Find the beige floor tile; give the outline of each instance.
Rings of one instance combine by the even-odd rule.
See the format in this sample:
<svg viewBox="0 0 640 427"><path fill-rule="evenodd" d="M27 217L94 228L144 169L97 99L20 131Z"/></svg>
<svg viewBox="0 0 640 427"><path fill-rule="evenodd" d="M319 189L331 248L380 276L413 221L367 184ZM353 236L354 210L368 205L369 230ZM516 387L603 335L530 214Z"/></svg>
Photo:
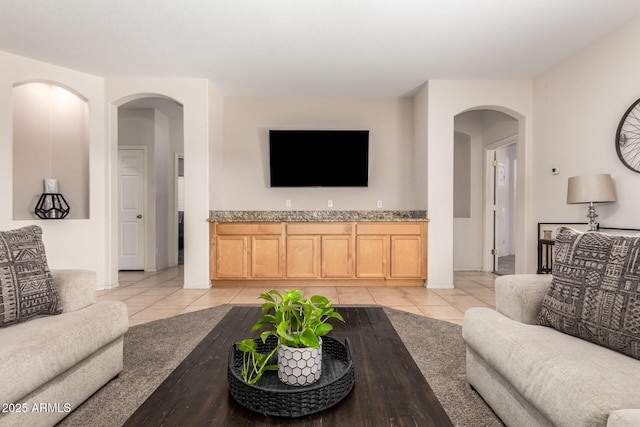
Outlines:
<svg viewBox="0 0 640 427"><path fill-rule="evenodd" d="M376 303L372 296L368 294L352 294L346 293L348 294L343 294L339 295L337 304L344 305L376 305Z"/></svg>
<svg viewBox="0 0 640 427"><path fill-rule="evenodd" d="M410 299L405 296L401 291L395 290L391 290L374 288L370 288L369 291L371 295L377 304L390 306L393 305L411 305L413 304Z"/></svg>
<svg viewBox="0 0 640 427"><path fill-rule="evenodd" d="M195 301L199 299L199 295L176 295L172 294L160 300L153 304L153 305L158 307L163 306L168 306L172 307L177 306L187 306L191 304Z"/></svg>
<svg viewBox="0 0 640 427"><path fill-rule="evenodd" d="M212 287L207 291L206 295L213 295L221 297L235 297L245 288L241 287Z"/></svg>
<svg viewBox="0 0 640 427"><path fill-rule="evenodd" d="M194 301L191 305L202 306L210 306L208 307L214 306L232 303L234 296L230 295L229 296L221 295L221 296L214 294L207 293Z"/></svg>
<svg viewBox="0 0 640 427"><path fill-rule="evenodd" d="M452 289L433 289L433 292L442 297L446 296L450 296L454 295L458 296L464 296L469 295L467 292L462 289L458 289L454 288Z"/></svg>
<svg viewBox="0 0 640 427"><path fill-rule="evenodd" d="M145 305L141 305L127 304L128 316L130 317L135 314L138 313L149 306Z"/></svg>
<svg viewBox="0 0 640 427"><path fill-rule="evenodd" d="M151 295L154 296L160 296L164 297L179 291L181 289L177 287L176 288L158 287L151 287L153 288L144 289L136 295L143 296Z"/></svg>
<svg viewBox="0 0 640 427"><path fill-rule="evenodd" d="M139 305L140 304L144 304L149 305L153 304L158 301L165 297L162 295L146 295L142 296L140 295L136 295L134 296L128 297L126 300L127 303Z"/></svg>
<svg viewBox="0 0 640 427"><path fill-rule="evenodd" d="M467 290L468 293L489 305L495 307L495 291L489 289L483 288L477 289Z"/></svg>
<svg viewBox="0 0 640 427"><path fill-rule="evenodd" d="M158 307L151 305L129 317L135 319L148 319L155 320L169 317L174 316L182 312L187 306L165 307Z"/></svg>
<svg viewBox="0 0 640 427"><path fill-rule="evenodd" d="M125 295L132 296L137 295L144 291L144 289L139 288L123 287L119 287L111 290L109 294L114 295Z"/></svg>
<svg viewBox="0 0 640 427"><path fill-rule="evenodd" d="M407 298L415 305L431 305L438 306L449 305L449 303L444 299L442 297L431 291L427 291L421 295L408 295Z"/></svg>
<svg viewBox="0 0 640 427"><path fill-rule="evenodd" d="M224 304L260 305L259 295L272 289L271 287L216 287L208 289L183 289L183 268L179 267L165 270L161 272L120 272L119 277L120 287L98 293L100 300L124 300L129 312L130 326ZM384 305L405 311L455 323L461 325L464 311L470 307L481 306L495 307L494 274L479 272L455 272L454 277L455 288L451 289L429 289L422 287L350 287L320 286L300 288L307 297L316 294L325 295L337 305ZM282 293L288 287L277 287Z"/></svg>
<svg viewBox="0 0 640 427"><path fill-rule="evenodd" d="M129 327L137 326L143 324L153 321L152 319L132 319L130 316L129 318Z"/></svg>
<svg viewBox="0 0 640 427"><path fill-rule="evenodd" d="M336 301L338 298L338 293L335 287L306 287L304 292L305 298L309 298L315 295L320 295L325 297L332 301Z"/></svg>
<svg viewBox="0 0 640 427"><path fill-rule="evenodd" d="M437 319L446 320L453 319L462 320L464 317L464 313L452 306L417 306L426 316Z"/></svg>
<svg viewBox="0 0 640 427"><path fill-rule="evenodd" d="M193 312L207 309L212 307L215 305L207 306L201 306L195 305L191 305L187 307L181 312L181 314Z"/></svg>
<svg viewBox="0 0 640 427"><path fill-rule="evenodd" d="M490 306L477 298L472 296L450 296L448 297L444 297L452 306L463 312L470 308L475 307L488 307Z"/></svg>
<svg viewBox="0 0 640 427"><path fill-rule="evenodd" d="M131 297L127 295L120 295L107 294L103 295L97 296L97 301L123 301Z"/></svg>

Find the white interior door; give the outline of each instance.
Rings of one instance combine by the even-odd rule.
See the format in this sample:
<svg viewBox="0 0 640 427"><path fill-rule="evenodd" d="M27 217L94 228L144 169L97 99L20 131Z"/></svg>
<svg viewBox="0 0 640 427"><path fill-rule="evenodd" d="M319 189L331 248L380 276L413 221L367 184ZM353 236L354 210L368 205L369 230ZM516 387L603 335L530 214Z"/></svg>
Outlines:
<svg viewBox="0 0 640 427"><path fill-rule="evenodd" d="M496 192L496 203L497 209L496 213L497 227L497 233L496 240L498 256L503 256L511 253L508 243L508 207L507 166L499 161L497 167Z"/></svg>
<svg viewBox="0 0 640 427"><path fill-rule="evenodd" d="M144 224L144 151L139 149L120 149L118 155L119 215L119 270L144 270L145 263L144 256L145 241Z"/></svg>

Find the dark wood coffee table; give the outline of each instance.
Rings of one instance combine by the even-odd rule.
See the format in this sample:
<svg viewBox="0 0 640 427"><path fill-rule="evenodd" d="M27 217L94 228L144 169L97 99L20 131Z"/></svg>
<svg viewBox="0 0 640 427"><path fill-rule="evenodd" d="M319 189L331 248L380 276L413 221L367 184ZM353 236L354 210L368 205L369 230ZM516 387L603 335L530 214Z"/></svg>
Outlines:
<svg viewBox="0 0 640 427"><path fill-rule="evenodd" d="M335 406L315 414L297 418L270 417L255 413L237 404L229 394L227 383L227 367L229 348L235 342L248 336L251 328L261 313L259 307L233 307L229 312L130 418L124 426L257 426L280 425L329 426L452 426L452 423L381 307L337 307L347 323L333 322L335 328L330 336L341 341L348 337L355 368L356 382L350 394Z"/></svg>

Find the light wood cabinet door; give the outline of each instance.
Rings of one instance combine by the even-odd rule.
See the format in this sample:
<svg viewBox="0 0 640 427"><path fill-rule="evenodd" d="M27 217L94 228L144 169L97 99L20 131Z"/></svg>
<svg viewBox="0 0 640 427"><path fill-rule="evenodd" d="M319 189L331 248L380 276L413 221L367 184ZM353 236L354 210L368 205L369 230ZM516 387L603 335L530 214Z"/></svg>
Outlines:
<svg viewBox="0 0 640 427"><path fill-rule="evenodd" d="M321 273L323 278L353 278L353 240L351 235L323 235L321 238Z"/></svg>
<svg viewBox="0 0 640 427"><path fill-rule="evenodd" d="M247 260L248 254L248 248L247 246L248 240L247 236L230 236L225 235L216 237L216 277L221 279L244 278L248 278Z"/></svg>
<svg viewBox="0 0 640 427"><path fill-rule="evenodd" d="M422 275L422 241L421 236L401 235L391 236L391 278L420 278Z"/></svg>
<svg viewBox="0 0 640 427"><path fill-rule="evenodd" d="M283 275L283 251L282 244L283 240L281 235L274 236L270 235L251 236L251 277L256 278L281 278Z"/></svg>
<svg viewBox="0 0 640 427"><path fill-rule="evenodd" d="M384 278L388 276L389 239L388 236L380 235L362 235L357 237L356 246L356 276L359 278Z"/></svg>
<svg viewBox="0 0 640 427"><path fill-rule="evenodd" d="M320 256L319 251L319 236L311 235L294 235L287 236L286 251L286 276L289 278L315 278L319 277L318 268Z"/></svg>

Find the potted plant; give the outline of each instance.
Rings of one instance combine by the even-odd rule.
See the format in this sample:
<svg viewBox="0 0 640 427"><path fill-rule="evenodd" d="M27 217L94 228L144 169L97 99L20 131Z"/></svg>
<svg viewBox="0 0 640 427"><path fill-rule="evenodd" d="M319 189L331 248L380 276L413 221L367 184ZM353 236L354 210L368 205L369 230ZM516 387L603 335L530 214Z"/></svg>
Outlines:
<svg viewBox="0 0 640 427"><path fill-rule="evenodd" d="M304 298L301 290L287 291L282 294L274 289L260 295L259 299L265 300L262 306L263 316L258 319L251 331L266 329L259 335L264 344L271 335L277 338L277 345L267 354L259 353L256 340L248 339L238 342L238 349L243 352L243 365L242 374L244 381L254 385L266 370L277 370L279 379L286 384L299 386L311 384L320 378L322 357L321 338L332 330L333 326L327 322L330 318L344 322L343 317L331 307L331 301L323 296L315 295L308 299ZM269 362L277 351L279 364L275 365Z"/></svg>

